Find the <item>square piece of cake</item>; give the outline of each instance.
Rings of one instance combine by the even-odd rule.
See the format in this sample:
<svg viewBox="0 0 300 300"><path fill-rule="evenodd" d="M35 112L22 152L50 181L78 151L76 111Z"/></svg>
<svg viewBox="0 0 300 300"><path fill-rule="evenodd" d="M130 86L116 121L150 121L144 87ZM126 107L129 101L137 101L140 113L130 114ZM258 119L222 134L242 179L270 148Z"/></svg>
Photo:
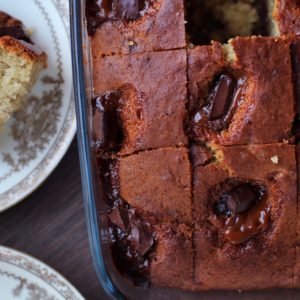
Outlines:
<svg viewBox="0 0 300 300"><path fill-rule="evenodd" d="M188 152L186 148L163 148L157 150L145 151L125 157L120 158L118 162L118 168L120 191L120 197L138 212L144 218L154 217L156 221L175 221L181 223L192 224L191 179L191 170L188 156Z"/></svg>
<svg viewBox="0 0 300 300"><path fill-rule="evenodd" d="M193 259L192 236L192 230L188 227L184 225L173 226L167 225L156 226L155 233L156 231L156 246L155 251L151 253L150 274L150 279L153 284L157 286L188 289L193 287Z"/></svg>
<svg viewBox="0 0 300 300"><path fill-rule="evenodd" d="M186 50L177 50L173 51L155 52L142 54L118 56L101 58L94 61L94 94L100 97L108 92L117 90L126 84L132 87L131 91L135 90L134 92L123 94L122 108L119 107L114 108L114 111L121 109L120 124L124 127L125 135L133 137L130 142L121 146L120 155L129 154L138 150L153 149L165 147L169 147L182 146L187 144L187 139L184 130L184 126L186 115L187 89L186 84ZM130 120L134 120L134 114L137 122L125 122ZM122 109L127 109L127 112L122 113ZM134 97L139 98L134 101Z"/></svg>
<svg viewBox="0 0 300 300"><path fill-rule="evenodd" d="M294 115L294 104L292 78L292 68L289 41L275 38L252 37L230 39L228 47L215 43L211 46L197 47L188 51L188 69L190 102L189 107L190 120L189 129L191 139L196 141L224 145L259 144L277 143L291 138L291 132Z"/></svg>
<svg viewBox="0 0 300 300"><path fill-rule="evenodd" d="M0 13L0 95L0 130L9 119L13 113L24 105L26 96L29 94L41 70L47 66L47 55L33 44L29 37L26 33L24 28L22 22L1 11Z"/></svg>
<svg viewBox="0 0 300 300"><path fill-rule="evenodd" d="M87 3L87 18L89 31L91 35L92 47L92 54L94 58L115 54L126 54L139 53L153 51L168 50L182 48L186 46L185 35L184 12L184 7L183 0L158 0L110 1L113 2L111 7L105 7L103 3L99 6L95 0L89 0Z"/></svg>
<svg viewBox="0 0 300 300"><path fill-rule="evenodd" d="M296 209L297 205L295 146L279 144L272 145L234 146L215 149L215 162L196 166L194 170L194 206L196 226L194 241L195 249L195 279L199 289L264 289L276 287L289 288L294 287L294 267L296 259L296 248L295 241L296 237L297 215Z"/></svg>

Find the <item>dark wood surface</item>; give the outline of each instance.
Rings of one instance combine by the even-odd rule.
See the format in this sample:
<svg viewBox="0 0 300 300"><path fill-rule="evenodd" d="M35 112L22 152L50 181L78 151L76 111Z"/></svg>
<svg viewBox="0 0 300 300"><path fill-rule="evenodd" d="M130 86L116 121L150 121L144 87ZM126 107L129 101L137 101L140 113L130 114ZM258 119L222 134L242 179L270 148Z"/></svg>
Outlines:
<svg viewBox="0 0 300 300"><path fill-rule="evenodd" d="M101 288L96 277L92 263L89 249L87 232L84 212L82 195L77 143L74 141L62 161L56 169L41 187L30 196L19 204L0 215L0 244L6 246L25 252L39 259L55 269L68 279L88 300L108 299Z"/></svg>

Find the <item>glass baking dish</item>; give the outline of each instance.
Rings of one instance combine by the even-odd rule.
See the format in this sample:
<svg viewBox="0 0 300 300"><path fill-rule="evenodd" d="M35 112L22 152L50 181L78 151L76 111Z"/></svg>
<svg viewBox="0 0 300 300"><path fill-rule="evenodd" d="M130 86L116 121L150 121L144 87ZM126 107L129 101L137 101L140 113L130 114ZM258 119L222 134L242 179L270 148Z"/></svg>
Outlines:
<svg viewBox="0 0 300 300"><path fill-rule="evenodd" d="M286 290L280 289L276 290L256 291L243 292L233 291L222 291L188 292L177 289L165 289L152 286L146 289L135 286L127 279L123 277L117 272L111 259L110 246L110 239L108 234L106 210L103 197L104 188L97 184L96 179L95 158L91 147L92 125L92 110L91 103L93 86L92 79L92 70L91 59L88 35L86 31L85 16L85 0L70 0L71 20L71 26L74 84L75 88L78 138L82 180L85 208L91 252L97 276L103 288L110 297L114 299L205 299L214 300L220 299L224 300L229 299L258 299L300 299L300 290Z"/></svg>

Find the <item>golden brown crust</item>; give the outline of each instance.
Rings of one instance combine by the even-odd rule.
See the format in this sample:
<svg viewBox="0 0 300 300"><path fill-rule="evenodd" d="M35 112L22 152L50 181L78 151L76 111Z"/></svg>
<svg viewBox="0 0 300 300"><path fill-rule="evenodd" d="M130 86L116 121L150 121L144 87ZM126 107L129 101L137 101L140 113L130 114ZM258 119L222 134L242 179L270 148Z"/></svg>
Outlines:
<svg viewBox="0 0 300 300"><path fill-rule="evenodd" d="M24 59L29 61L38 62L42 64L46 67L47 55L39 49L36 47L23 41L20 41L8 36L3 36L5 37L0 38L0 47L6 51L16 55L20 56Z"/></svg>
<svg viewBox="0 0 300 300"><path fill-rule="evenodd" d="M0 28L1 32L0 43L1 60L2 66L1 79L0 112L0 127L5 124L14 111L18 110L24 104L24 100L36 81L39 73L42 68L47 66L47 55L44 53L34 45L24 30L23 25L20 21L0 11Z"/></svg>

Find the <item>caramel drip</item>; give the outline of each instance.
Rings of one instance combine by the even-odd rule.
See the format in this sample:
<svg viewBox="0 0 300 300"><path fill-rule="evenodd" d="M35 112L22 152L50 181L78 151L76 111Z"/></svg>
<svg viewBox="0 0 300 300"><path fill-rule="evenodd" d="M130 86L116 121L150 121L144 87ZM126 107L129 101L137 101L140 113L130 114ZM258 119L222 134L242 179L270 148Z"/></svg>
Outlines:
<svg viewBox="0 0 300 300"><path fill-rule="evenodd" d="M264 199L248 211L237 215L233 217L228 218L225 223L225 230L224 235L227 240L234 244L239 244L244 242L253 236L267 229L270 219L270 208L267 203L265 199Z"/></svg>

